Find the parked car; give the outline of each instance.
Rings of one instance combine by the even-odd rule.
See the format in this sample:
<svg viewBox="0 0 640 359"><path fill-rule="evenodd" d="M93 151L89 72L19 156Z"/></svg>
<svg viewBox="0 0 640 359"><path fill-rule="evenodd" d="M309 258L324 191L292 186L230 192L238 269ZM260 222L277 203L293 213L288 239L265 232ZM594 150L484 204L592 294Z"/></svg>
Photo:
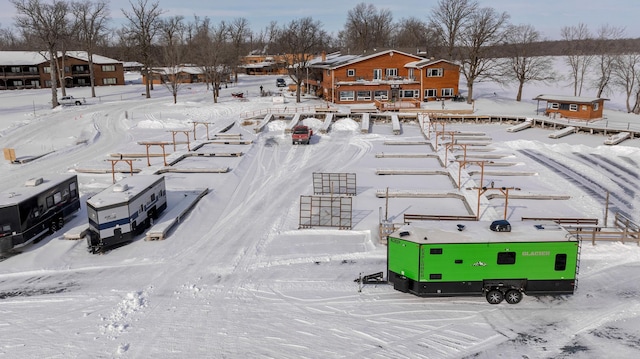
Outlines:
<svg viewBox="0 0 640 359"><path fill-rule="evenodd" d="M86 102L85 98L75 98L72 96L64 96L58 100L58 104L66 106L73 105L81 105L85 103L87 103Z"/></svg>
<svg viewBox="0 0 640 359"><path fill-rule="evenodd" d="M277 78L276 83L277 87L286 87L286 83L284 78Z"/></svg>
<svg viewBox="0 0 640 359"><path fill-rule="evenodd" d="M306 144L306 145L310 144L310 140L313 135L312 129L307 126L302 125L298 125L293 128L292 133L292 144Z"/></svg>

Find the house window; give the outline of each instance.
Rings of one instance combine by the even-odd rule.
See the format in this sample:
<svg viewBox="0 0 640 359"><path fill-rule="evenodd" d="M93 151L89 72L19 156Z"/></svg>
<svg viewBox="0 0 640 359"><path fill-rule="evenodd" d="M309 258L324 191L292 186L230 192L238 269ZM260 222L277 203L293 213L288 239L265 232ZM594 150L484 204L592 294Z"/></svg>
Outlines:
<svg viewBox="0 0 640 359"><path fill-rule="evenodd" d="M357 100L360 101L370 101L371 99L371 91L357 91Z"/></svg>
<svg viewBox="0 0 640 359"><path fill-rule="evenodd" d="M597 103L593 103L593 111L597 111L599 108L599 103L595 102Z"/></svg>
<svg viewBox="0 0 640 359"><path fill-rule="evenodd" d="M22 86L23 84L22 80L14 80L13 83L14 86Z"/></svg>
<svg viewBox="0 0 640 359"><path fill-rule="evenodd" d="M414 69L410 68L412 69L408 69L408 78L412 80L414 80L415 79L414 74Z"/></svg>
<svg viewBox="0 0 640 359"><path fill-rule="evenodd" d="M106 85L113 85L117 84L117 82L116 78L104 78L103 80L103 84Z"/></svg>
<svg viewBox="0 0 640 359"><path fill-rule="evenodd" d="M331 72L331 70L326 70L326 75L329 76L330 76Z"/></svg>
<svg viewBox="0 0 640 359"><path fill-rule="evenodd" d="M516 258L516 253L514 252L498 252L497 257L497 264L502 265L510 265L515 264Z"/></svg>
<svg viewBox="0 0 640 359"><path fill-rule="evenodd" d="M354 101L354 91L340 91L339 94L340 101Z"/></svg>
<svg viewBox="0 0 640 359"><path fill-rule="evenodd" d="M13 73L17 73L21 72L21 68L19 67L11 67L11 72Z"/></svg>
<svg viewBox="0 0 640 359"><path fill-rule="evenodd" d="M47 73L51 73L51 67L48 66L43 68L43 72L49 74Z"/></svg>
<svg viewBox="0 0 640 359"><path fill-rule="evenodd" d="M444 97L452 97L454 92L453 89L454 88L445 88L441 89L441 96Z"/></svg>
<svg viewBox="0 0 640 359"><path fill-rule="evenodd" d="M45 87L51 87L52 85L52 81L50 80L45 80Z"/></svg>
<svg viewBox="0 0 640 359"><path fill-rule="evenodd" d="M559 103L548 103L548 107L549 109L558 110L560 106L559 107Z"/></svg>
<svg viewBox="0 0 640 359"><path fill-rule="evenodd" d="M437 89L426 89L425 92L425 98L433 98L437 97Z"/></svg>
<svg viewBox="0 0 640 359"><path fill-rule="evenodd" d="M393 78L398 76L398 69L396 68L388 68L390 69L386 69L386 74L387 78Z"/></svg>
<svg viewBox="0 0 640 359"><path fill-rule="evenodd" d="M355 75L355 69L347 69L347 76L350 77L354 77Z"/></svg>
<svg viewBox="0 0 640 359"><path fill-rule="evenodd" d="M382 78L382 70L380 69L374 69L373 72L373 80L381 80Z"/></svg>
<svg viewBox="0 0 640 359"><path fill-rule="evenodd" d="M374 99L379 100L388 100L388 91L386 90L377 90L375 91L374 92Z"/></svg>
<svg viewBox="0 0 640 359"><path fill-rule="evenodd" d="M105 72L111 72L115 71L115 65L102 65L102 71Z"/></svg>
<svg viewBox="0 0 640 359"><path fill-rule="evenodd" d="M83 85L87 84L87 83L86 79L81 78L77 80L79 85Z"/></svg>
<svg viewBox="0 0 640 359"><path fill-rule="evenodd" d="M36 67L29 67L29 70L27 70L31 73L38 73L38 68Z"/></svg>
<svg viewBox="0 0 640 359"><path fill-rule="evenodd" d="M427 69L427 77L442 77L443 75L443 68L431 68Z"/></svg>
<svg viewBox="0 0 640 359"><path fill-rule="evenodd" d="M400 97L403 98L417 98L419 95L419 90L401 90L400 93Z"/></svg>
<svg viewBox="0 0 640 359"><path fill-rule="evenodd" d="M576 104L570 104L569 106L569 110L572 111L578 111L578 105Z"/></svg>

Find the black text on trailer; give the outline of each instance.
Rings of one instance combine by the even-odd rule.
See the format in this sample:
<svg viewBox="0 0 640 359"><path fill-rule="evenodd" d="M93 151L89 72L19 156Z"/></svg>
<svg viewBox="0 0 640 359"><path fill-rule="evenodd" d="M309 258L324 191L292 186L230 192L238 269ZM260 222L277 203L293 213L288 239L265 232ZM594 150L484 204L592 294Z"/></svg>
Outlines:
<svg viewBox="0 0 640 359"><path fill-rule="evenodd" d="M111 186L87 200L87 208L89 224L88 248L93 254L106 248L130 241L137 235L141 233L151 225L151 221L157 218L160 213L167 207L164 176L146 175L140 175L126 178Z"/></svg>
<svg viewBox="0 0 640 359"><path fill-rule="evenodd" d="M60 175L43 178L37 178L26 181L24 186L8 190L0 193L0 254L9 253L12 249L21 247L34 241L49 233L53 233L62 228L66 219L80 208L79 196L76 175Z"/></svg>

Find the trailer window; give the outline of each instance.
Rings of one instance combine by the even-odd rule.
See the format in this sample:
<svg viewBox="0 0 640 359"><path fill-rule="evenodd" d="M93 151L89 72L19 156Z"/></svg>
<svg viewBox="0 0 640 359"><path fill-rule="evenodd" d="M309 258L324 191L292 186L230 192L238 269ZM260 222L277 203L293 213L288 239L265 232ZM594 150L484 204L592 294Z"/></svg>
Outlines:
<svg viewBox="0 0 640 359"><path fill-rule="evenodd" d="M54 203L53 202L53 196L50 196L46 198L47 209L48 208L49 208L53 207Z"/></svg>
<svg viewBox="0 0 640 359"><path fill-rule="evenodd" d="M57 204L61 202L62 198L62 196L60 192L56 192L53 197L55 205L56 204Z"/></svg>
<svg viewBox="0 0 640 359"><path fill-rule="evenodd" d="M432 254L439 255L443 253L443 249L441 248L431 248L430 250L430 254Z"/></svg>
<svg viewBox="0 0 640 359"><path fill-rule="evenodd" d="M2 225L2 233L6 233L11 232L11 226L8 224L4 224L6 225Z"/></svg>
<svg viewBox="0 0 640 359"><path fill-rule="evenodd" d="M557 254L555 258L555 270L558 271L563 271L566 269L567 259L567 255L565 254Z"/></svg>
<svg viewBox="0 0 640 359"><path fill-rule="evenodd" d="M497 260L497 264L502 265L508 265L515 264L516 258L516 253L514 252L498 252Z"/></svg>
<svg viewBox="0 0 640 359"><path fill-rule="evenodd" d="M71 182L69 188L70 186L70 190L72 197L76 197L77 195L77 187L76 182Z"/></svg>

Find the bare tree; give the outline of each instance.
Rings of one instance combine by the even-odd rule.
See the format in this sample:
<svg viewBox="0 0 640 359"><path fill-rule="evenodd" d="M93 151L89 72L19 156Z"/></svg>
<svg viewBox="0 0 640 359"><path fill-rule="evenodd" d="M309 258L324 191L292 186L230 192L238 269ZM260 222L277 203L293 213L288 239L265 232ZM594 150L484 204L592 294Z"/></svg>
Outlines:
<svg viewBox="0 0 640 359"><path fill-rule="evenodd" d="M508 53L508 57L504 63L504 70L503 75L508 80L515 80L518 84L518 88L516 97L516 101L521 101L523 88L525 83L534 82L544 82L553 80L555 77L553 70L553 63L551 58L546 56L532 56L531 54L534 44L542 41L540 33L531 25L512 25L507 28L505 40Z"/></svg>
<svg viewBox="0 0 640 359"><path fill-rule="evenodd" d="M182 16L174 16L160 21L159 35L160 39L160 44L163 49L163 57L165 70L161 77L162 84L172 93L174 104L177 103L177 96L180 89L183 84L183 79L180 74L186 70L183 61L183 55L186 49L184 38L186 29Z"/></svg>
<svg viewBox="0 0 640 359"><path fill-rule="evenodd" d="M230 64L233 69L234 75L234 81L237 82L237 76L238 78L237 69L239 64L240 58L243 54L244 46L246 42L250 35L250 32L248 20L244 18L236 18L230 23L228 27L229 35L233 48L233 57L231 58L232 62Z"/></svg>
<svg viewBox="0 0 640 359"><path fill-rule="evenodd" d="M414 17L407 18L404 18L400 20L395 29L396 30L393 35L393 42L394 46L399 48L410 47L415 47L427 52L432 53L430 50L434 43L436 43L435 33L429 29L426 23Z"/></svg>
<svg viewBox="0 0 640 359"><path fill-rule="evenodd" d="M437 6L432 9L430 17L430 28L433 28L440 39L440 43L445 44L447 57L451 60L455 59L455 55L454 51L458 41L459 34L469 21L472 15L477 12L479 6L476 0L439 0Z"/></svg>
<svg viewBox="0 0 640 359"><path fill-rule="evenodd" d="M77 35L81 43L83 48L87 52L91 90L91 96L96 98L95 85L95 76L93 62L93 56L99 41L107 36L108 29L107 24L109 20L109 9L107 0L99 0L95 2L87 1L72 3L72 10L77 22Z"/></svg>
<svg viewBox="0 0 640 359"><path fill-rule="evenodd" d="M142 58L143 64L143 73L145 80L146 98L150 98L151 81L150 70L153 61L151 48L160 26L160 17L163 12L160 8L157 1L149 5L147 0L137 0L136 4L129 2L132 8L131 12L121 9L122 13L128 21L126 28L127 35L134 40Z"/></svg>
<svg viewBox="0 0 640 359"><path fill-rule="evenodd" d="M461 69L466 80L467 84L467 102L472 104L473 98L473 86L476 81L496 75L497 67L497 63L494 58L487 53L488 49L492 46L502 43L504 35L504 30L509 16L505 13L498 13L492 8L480 8L472 13L462 28L460 34L460 55Z"/></svg>
<svg viewBox="0 0 640 359"><path fill-rule="evenodd" d="M594 59L595 63L595 72L597 76L594 81L594 86L597 90L597 97L601 97L606 90L607 90L611 80L614 63L615 58L620 51L617 47L617 42L612 40L618 40L623 38L624 34L624 29L607 25L603 25L598 29L595 41L596 43L596 54Z"/></svg>
<svg viewBox="0 0 640 359"><path fill-rule="evenodd" d="M58 82L57 55L57 51L65 30L68 24L69 4L65 1L57 0L53 0L51 4L46 4L39 0L10 0L12 4L16 7L17 13L15 20L17 26L25 32L32 34L46 47L47 55L50 65L51 83L52 107L58 106L57 92Z"/></svg>
<svg viewBox="0 0 640 359"><path fill-rule="evenodd" d="M626 53L618 55L614 58L612 69L612 81L615 87L622 89L626 96L626 112L640 114L640 54L634 53ZM635 97L633 106L631 104L631 96Z"/></svg>
<svg viewBox="0 0 640 359"><path fill-rule="evenodd" d="M7 50L19 50L24 46L24 42L19 39L16 35L12 29L0 28L0 48Z"/></svg>
<svg viewBox="0 0 640 359"><path fill-rule="evenodd" d="M380 47L385 47L390 45L391 35L393 31L393 16L389 9L382 9L378 10L373 4L367 4L363 2L358 4L352 9L348 11L347 19L345 24L344 29L341 33L346 46L352 51L358 51L371 50Z"/></svg>
<svg viewBox="0 0 640 359"><path fill-rule="evenodd" d="M567 63L570 67L571 71L571 78L574 89L574 96L579 96L581 95L586 73L593 59L593 55L586 51L586 42L591 39L591 35L587 25L581 23L576 26L566 26L561 29L561 36L567 45L565 49Z"/></svg>
<svg viewBox="0 0 640 359"><path fill-rule="evenodd" d="M227 80L229 66L227 64L229 56L231 52L228 40L228 29L227 24L223 21L216 25L212 25L209 18L200 19L196 18L194 28L195 32L190 46L193 48L192 52L194 57L206 76L207 80L207 84L211 84L214 104L218 102L219 92L220 87L223 80Z"/></svg>
<svg viewBox="0 0 640 359"><path fill-rule="evenodd" d="M289 72L289 77L296 83L296 102L301 102L301 85L305 78L308 71L308 66L313 54L323 49L327 36L326 32L322 28L322 24L318 21L314 22L312 18L307 17L298 20L294 20L280 29L275 42L279 49L290 59L288 68Z"/></svg>

